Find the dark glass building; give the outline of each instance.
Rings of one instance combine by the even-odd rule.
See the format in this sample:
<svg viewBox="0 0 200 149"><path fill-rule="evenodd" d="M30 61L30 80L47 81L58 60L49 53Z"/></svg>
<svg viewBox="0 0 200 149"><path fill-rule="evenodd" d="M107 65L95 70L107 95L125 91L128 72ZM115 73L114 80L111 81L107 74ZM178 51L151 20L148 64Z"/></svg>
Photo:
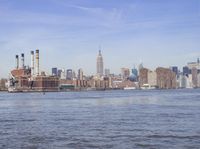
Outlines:
<svg viewBox="0 0 200 149"><path fill-rule="evenodd" d="M187 75L191 73L191 70L186 66L184 67L183 68L183 75Z"/></svg>
<svg viewBox="0 0 200 149"><path fill-rule="evenodd" d="M177 76L178 74L178 67L176 66L172 66L171 69Z"/></svg>
<svg viewBox="0 0 200 149"><path fill-rule="evenodd" d="M52 76L58 76L58 72L57 68L52 68Z"/></svg>

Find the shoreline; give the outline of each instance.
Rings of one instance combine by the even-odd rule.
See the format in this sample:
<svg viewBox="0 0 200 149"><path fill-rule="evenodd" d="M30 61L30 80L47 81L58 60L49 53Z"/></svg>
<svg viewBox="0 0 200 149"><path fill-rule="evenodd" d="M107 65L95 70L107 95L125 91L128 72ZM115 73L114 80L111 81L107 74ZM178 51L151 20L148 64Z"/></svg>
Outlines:
<svg viewBox="0 0 200 149"><path fill-rule="evenodd" d="M62 92L86 92L101 91L99 92L106 91L113 91L117 90L132 91L160 91L175 90L195 90L200 89L200 88L184 88L168 89L130 89L126 90L128 89L124 89L118 88L120 89L98 89L88 90L84 89L80 90L82 89L74 90L60 90L56 91L48 90L50 91L46 90L42 90L44 91L38 90L26 90L16 91L0 90L0 94L1 92L14 93L47 93Z"/></svg>

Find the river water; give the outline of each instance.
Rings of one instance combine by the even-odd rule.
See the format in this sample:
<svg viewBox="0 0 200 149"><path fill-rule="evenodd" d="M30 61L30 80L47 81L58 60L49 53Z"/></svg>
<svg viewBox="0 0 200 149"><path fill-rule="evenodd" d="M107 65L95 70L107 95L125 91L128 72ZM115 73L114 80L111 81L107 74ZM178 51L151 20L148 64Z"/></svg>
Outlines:
<svg viewBox="0 0 200 149"><path fill-rule="evenodd" d="M121 149L161 149L165 148L168 149L200 149L200 89L190 90L166 90L144 91L108 91L70 92L48 93L45 94L39 93L18 93L14 94L4 93L0 93L0 148L3 149L41 149L82 149L89 148L108 149L112 148Z"/></svg>

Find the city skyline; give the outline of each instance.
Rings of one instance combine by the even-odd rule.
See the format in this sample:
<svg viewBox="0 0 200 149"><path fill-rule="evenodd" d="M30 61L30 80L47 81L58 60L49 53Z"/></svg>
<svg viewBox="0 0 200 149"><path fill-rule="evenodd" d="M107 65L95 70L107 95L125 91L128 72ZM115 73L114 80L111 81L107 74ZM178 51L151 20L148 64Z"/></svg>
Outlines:
<svg viewBox="0 0 200 149"><path fill-rule="evenodd" d="M200 1L196 0L188 1L187 0L163 1L154 0L148 1L118 1L118 4L114 1L92 1L87 0L83 2L78 0L72 2L58 1L53 0L49 1L31 1L27 2L17 1L18 2L2 0L0 7L0 27L1 35L0 46L1 50L0 77L7 77L9 72L15 65L14 58L16 53L25 53L25 63L30 66L30 59L29 55L30 51L39 48L41 52L41 70L49 72L52 67L66 68L71 68L75 70L82 68L85 74L96 74L96 55L98 51L98 45L102 45L102 50L105 68L109 68L112 73L120 73L120 68L125 67L132 67L136 64L143 62L144 66L153 69L159 66L167 67L177 65L179 68L185 66L187 62L194 61L200 56L200 46L198 42L200 34Z"/></svg>

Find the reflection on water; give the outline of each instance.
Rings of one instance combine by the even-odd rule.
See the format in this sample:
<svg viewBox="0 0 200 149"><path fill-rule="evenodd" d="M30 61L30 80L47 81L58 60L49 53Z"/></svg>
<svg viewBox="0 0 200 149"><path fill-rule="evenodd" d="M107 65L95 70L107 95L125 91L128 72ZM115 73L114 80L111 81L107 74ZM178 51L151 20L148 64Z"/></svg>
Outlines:
<svg viewBox="0 0 200 149"><path fill-rule="evenodd" d="M47 93L44 95L40 93L14 94L0 93L0 148L28 148L32 149L39 148L73 148L124 148L199 148L200 144L200 90L159 90L157 91L113 91L91 92L78 92L56 93Z"/></svg>

